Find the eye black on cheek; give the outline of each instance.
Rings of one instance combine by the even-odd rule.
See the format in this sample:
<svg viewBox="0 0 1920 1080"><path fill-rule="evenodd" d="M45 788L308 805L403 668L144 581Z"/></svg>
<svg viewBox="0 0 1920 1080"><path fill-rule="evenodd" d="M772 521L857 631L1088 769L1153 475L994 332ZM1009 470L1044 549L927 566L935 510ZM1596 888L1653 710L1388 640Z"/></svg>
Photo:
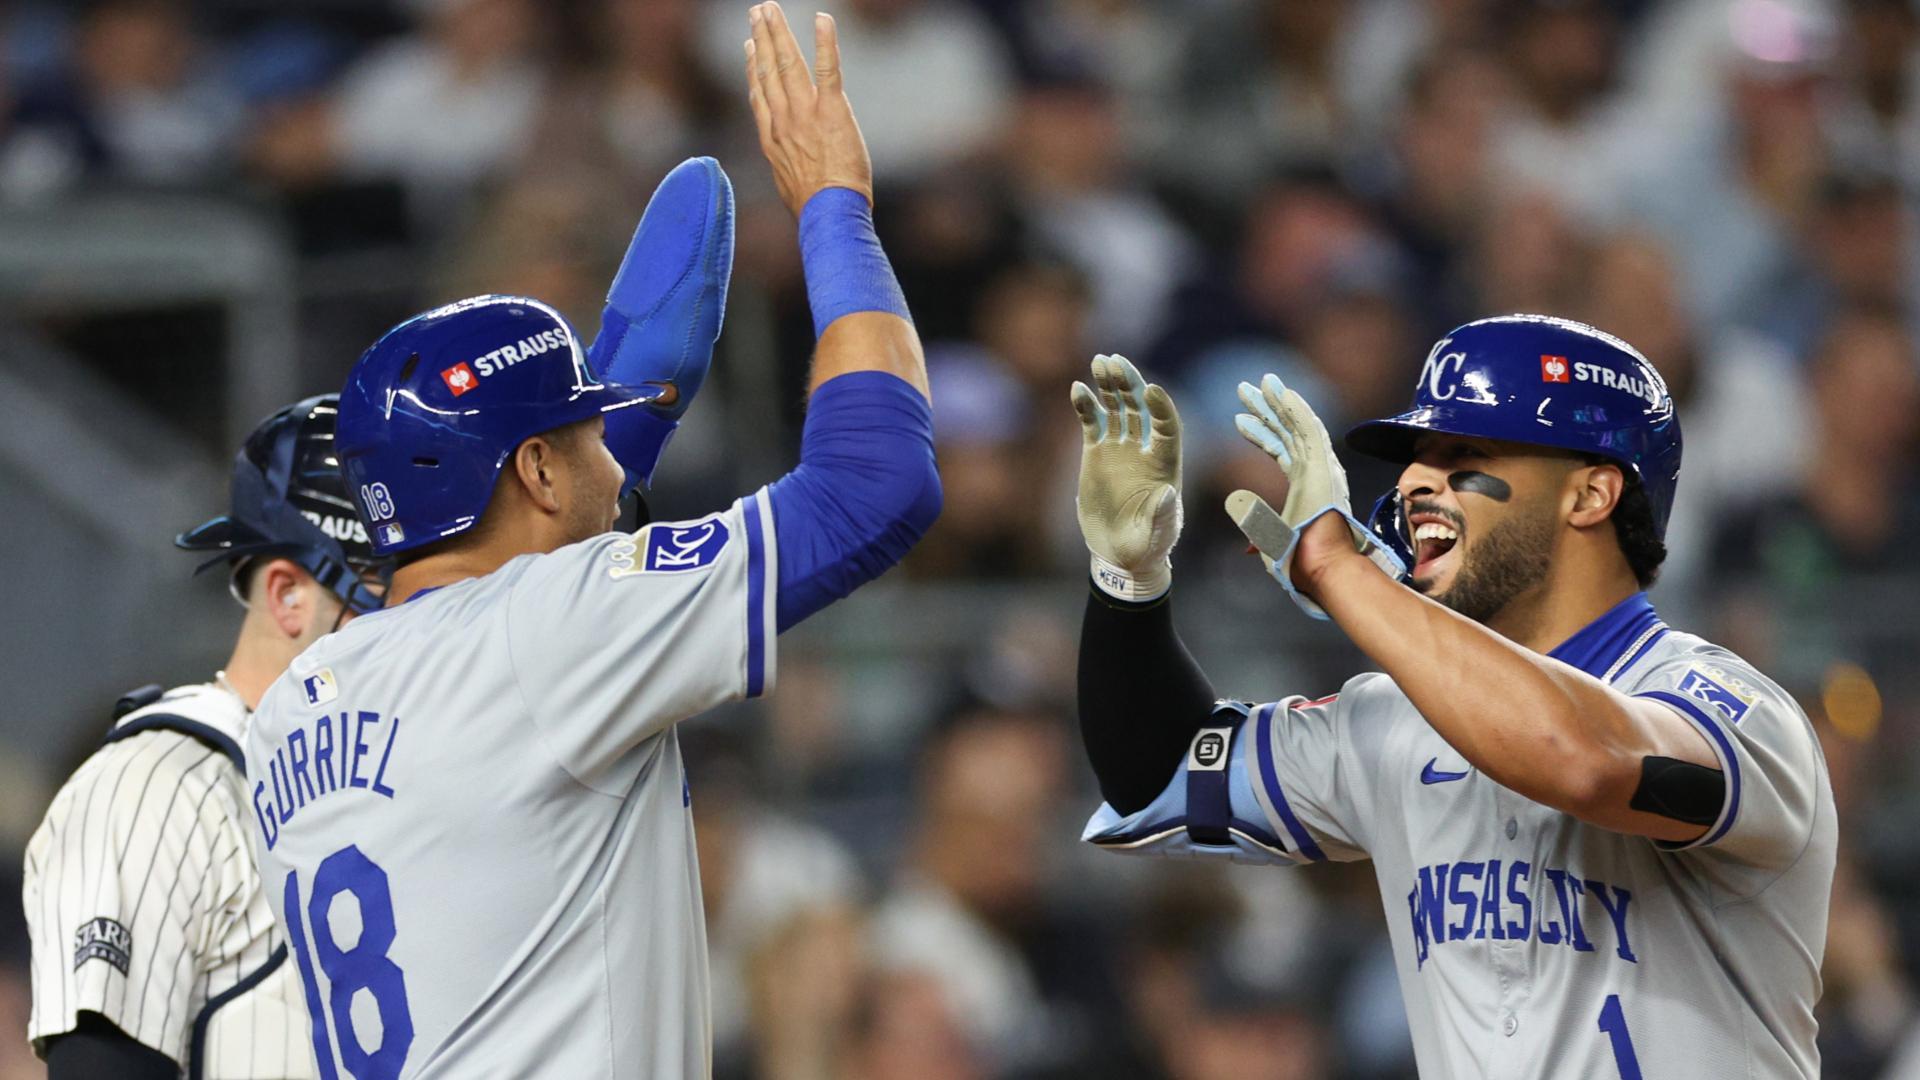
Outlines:
<svg viewBox="0 0 1920 1080"><path fill-rule="evenodd" d="M1449 474L1448 481L1450 488L1456 492L1478 494L1498 502L1504 503L1510 501L1513 489L1505 481L1485 473L1473 470L1460 470Z"/></svg>

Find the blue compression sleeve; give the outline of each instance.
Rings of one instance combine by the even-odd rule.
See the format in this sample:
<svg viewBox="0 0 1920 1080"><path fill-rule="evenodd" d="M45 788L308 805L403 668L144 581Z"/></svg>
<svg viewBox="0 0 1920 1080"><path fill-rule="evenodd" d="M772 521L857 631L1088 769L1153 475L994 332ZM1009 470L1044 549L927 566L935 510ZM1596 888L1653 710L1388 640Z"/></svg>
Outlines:
<svg viewBox="0 0 1920 1080"><path fill-rule="evenodd" d="M930 405L911 385L889 373L860 370L835 377L813 392L803 432L800 465L769 487L778 555L777 628L781 633L889 569L904 556L939 516L942 494L934 456Z"/></svg>
<svg viewBox="0 0 1920 1080"><path fill-rule="evenodd" d="M871 209L864 194L845 188L825 188L808 199L799 218L799 241L816 339L840 316L865 311L880 311L911 319L906 301L874 229Z"/></svg>

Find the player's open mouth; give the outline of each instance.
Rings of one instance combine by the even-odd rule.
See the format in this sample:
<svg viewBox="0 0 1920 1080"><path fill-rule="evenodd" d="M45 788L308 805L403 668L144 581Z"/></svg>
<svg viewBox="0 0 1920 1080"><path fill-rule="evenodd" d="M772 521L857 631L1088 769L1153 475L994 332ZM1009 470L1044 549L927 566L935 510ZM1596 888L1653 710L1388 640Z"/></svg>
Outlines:
<svg viewBox="0 0 1920 1080"><path fill-rule="evenodd" d="M1413 526L1415 565L1413 569L1414 576L1424 576L1434 571L1439 561L1452 552L1458 544L1460 533L1455 527L1432 517L1422 516Z"/></svg>

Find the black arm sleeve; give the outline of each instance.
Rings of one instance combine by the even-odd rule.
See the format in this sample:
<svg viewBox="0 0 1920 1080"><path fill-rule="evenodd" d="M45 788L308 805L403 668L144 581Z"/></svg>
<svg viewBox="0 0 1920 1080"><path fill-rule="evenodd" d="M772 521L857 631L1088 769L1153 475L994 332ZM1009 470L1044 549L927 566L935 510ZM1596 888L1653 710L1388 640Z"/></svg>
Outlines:
<svg viewBox="0 0 1920 1080"><path fill-rule="evenodd" d="M171 1058L135 1040L98 1013L81 1011L75 1030L50 1039L47 1044L46 1057L48 1080L178 1080L182 1070Z"/></svg>
<svg viewBox="0 0 1920 1080"><path fill-rule="evenodd" d="M1209 720L1216 698L1210 683L1172 627L1170 594L1148 603L1131 603L1110 598L1092 585L1084 617L1078 668L1078 702L1083 742L1105 801L1121 814L1131 814L1149 805L1165 789L1195 734Z"/></svg>

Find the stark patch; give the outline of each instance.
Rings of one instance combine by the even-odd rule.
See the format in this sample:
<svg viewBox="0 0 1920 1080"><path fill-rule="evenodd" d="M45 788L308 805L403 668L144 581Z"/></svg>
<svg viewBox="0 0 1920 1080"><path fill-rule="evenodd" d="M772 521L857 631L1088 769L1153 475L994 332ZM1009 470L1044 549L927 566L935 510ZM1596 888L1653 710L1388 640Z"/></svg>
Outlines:
<svg viewBox="0 0 1920 1080"><path fill-rule="evenodd" d="M97 917L84 924L76 931L74 965L76 970L86 961L92 959L104 960L125 976L128 971L132 943L129 931L114 919Z"/></svg>

